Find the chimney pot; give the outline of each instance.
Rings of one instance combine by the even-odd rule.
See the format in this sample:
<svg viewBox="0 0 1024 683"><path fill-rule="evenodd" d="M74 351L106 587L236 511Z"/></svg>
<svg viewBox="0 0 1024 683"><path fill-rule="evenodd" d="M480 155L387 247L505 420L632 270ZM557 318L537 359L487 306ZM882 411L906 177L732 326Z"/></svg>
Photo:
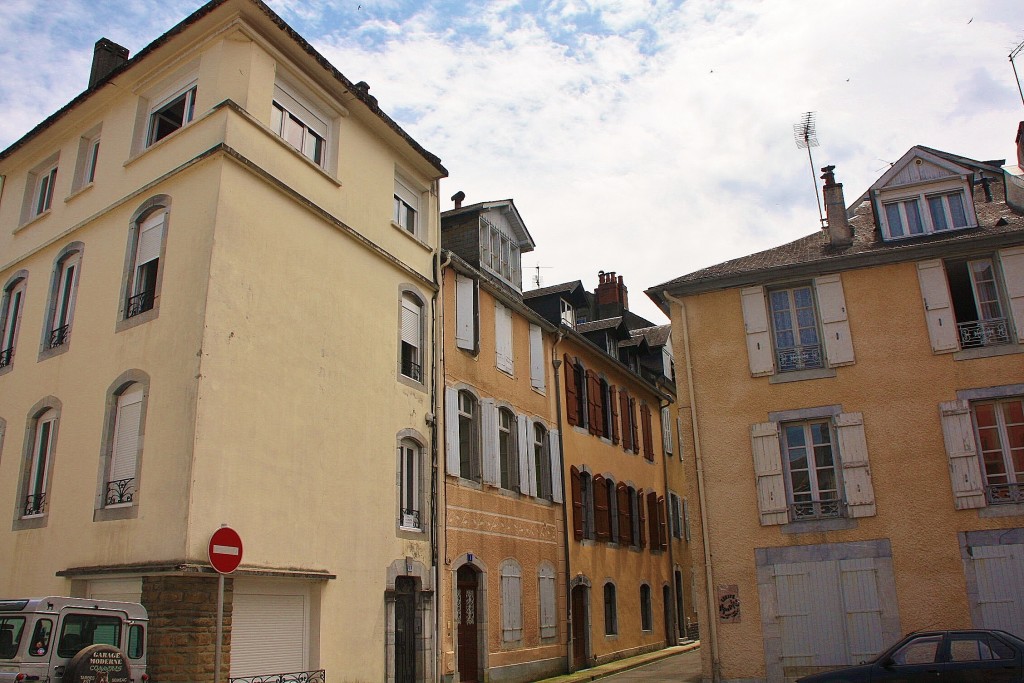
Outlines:
<svg viewBox="0 0 1024 683"><path fill-rule="evenodd" d="M102 38L95 43L93 60L89 80L89 89L94 87L127 61L129 56L129 50L105 38Z"/></svg>
<svg viewBox="0 0 1024 683"><path fill-rule="evenodd" d="M821 177L824 181L823 190L828 232L831 244L835 247L848 246L853 242L853 232L848 220L842 184L835 182L834 166L830 165L821 169L823 174Z"/></svg>
<svg viewBox="0 0 1024 683"><path fill-rule="evenodd" d="M464 200L466 196L464 192L460 190L454 194L451 198L455 205L455 209L460 209Z"/></svg>

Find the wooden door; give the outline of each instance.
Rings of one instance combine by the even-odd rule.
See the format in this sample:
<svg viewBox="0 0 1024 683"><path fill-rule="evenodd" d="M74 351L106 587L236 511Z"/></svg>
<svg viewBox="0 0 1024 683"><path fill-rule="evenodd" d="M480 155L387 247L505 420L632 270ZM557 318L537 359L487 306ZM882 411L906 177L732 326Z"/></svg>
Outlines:
<svg viewBox="0 0 1024 683"><path fill-rule="evenodd" d="M478 626L478 576L475 570L468 565L460 568L457 573L456 592L456 611L459 680L463 683L476 683L479 679Z"/></svg>
<svg viewBox="0 0 1024 683"><path fill-rule="evenodd" d="M587 590L586 586L577 586L572 589L572 623L573 645L573 670L585 668L587 664L587 637L589 629Z"/></svg>
<svg viewBox="0 0 1024 683"><path fill-rule="evenodd" d="M416 638L415 634L416 610L416 598L415 583L413 579L406 577L400 577L396 579L395 592L395 683L416 683Z"/></svg>

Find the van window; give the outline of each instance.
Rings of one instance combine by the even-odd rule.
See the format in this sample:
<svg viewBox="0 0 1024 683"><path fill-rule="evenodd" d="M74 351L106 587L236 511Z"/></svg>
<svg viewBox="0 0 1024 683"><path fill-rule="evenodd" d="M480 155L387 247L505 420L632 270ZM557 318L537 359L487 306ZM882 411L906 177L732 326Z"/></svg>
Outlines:
<svg viewBox="0 0 1024 683"><path fill-rule="evenodd" d="M127 653L128 657L132 659L138 659L142 657L144 653L144 628L140 625L131 625L129 629L129 637Z"/></svg>
<svg viewBox="0 0 1024 683"><path fill-rule="evenodd" d="M37 621L30 641L29 654L33 656L42 656L46 655L49 649L50 638L52 629L52 621L49 619L42 618Z"/></svg>
<svg viewBox="0 0 1024 683"><path fill-rule="evenodd" d="M0 620L0 659L11 659L15 657L18 651L22 634L25 624L25 617L2 617Z"/></svg>
<svg viewBox="0 0 1024 683"><path fill-rule="evenodd" d="M85 647L94 644L106 644L116 646L120 646L120 635L121 621L119 617L76 614L69 614L64 618L58 648L57 655L63 658L72 657Z"/></svg>

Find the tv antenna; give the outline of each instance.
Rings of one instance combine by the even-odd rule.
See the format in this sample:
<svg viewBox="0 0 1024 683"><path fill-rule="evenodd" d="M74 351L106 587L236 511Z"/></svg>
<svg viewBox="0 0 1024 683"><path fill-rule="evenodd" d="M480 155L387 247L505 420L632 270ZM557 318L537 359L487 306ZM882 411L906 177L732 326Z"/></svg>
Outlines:
<svg viewBox="0 0 1024 683"><path fill-rule="evenodd" d="M1021 81L1015 65L1015 59L1024 49L1024 42L1021 42L1015 49L1010 52L1009 56L1009 60L1013 69L1021 98L1024 104L1024 90L1021 85Z"/></svg>
<svg viewBox="0 0 1024 683"><path fill-rule="evenodd" d="M811 149L819 145L816 135L815 112L807 112L802 115L800 122L793 126L795 143L799 149L807 148L816 199L819 212L819 217L822 227L826 226L822 209L820 196L818 190L817 179Z"/></svg>
<svg viewBox="0 0 1024 683"><path fill-rule="evenodd" d="M541 285L541 276L540 269L549 269L552 267L545 267L538 264L538 265L530 267L531 269L536 271L532 278L536 288L540 289Z"/></svg>

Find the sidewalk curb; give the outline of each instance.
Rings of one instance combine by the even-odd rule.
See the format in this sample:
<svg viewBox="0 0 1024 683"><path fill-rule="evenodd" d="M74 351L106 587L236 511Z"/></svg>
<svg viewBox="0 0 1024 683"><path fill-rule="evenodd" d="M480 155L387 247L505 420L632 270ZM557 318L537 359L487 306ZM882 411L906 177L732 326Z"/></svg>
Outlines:
<svg viewBox="0 0 1024 683"><path fill-rule="evenodd" d="M686 644L674 646L632 657L610 662L588 669L584 669L576 672L542 680L534 683L576 683L586 681L593 681L650 664L675 655L694 650L700 648L700 641L698 640Z"/></svg>

